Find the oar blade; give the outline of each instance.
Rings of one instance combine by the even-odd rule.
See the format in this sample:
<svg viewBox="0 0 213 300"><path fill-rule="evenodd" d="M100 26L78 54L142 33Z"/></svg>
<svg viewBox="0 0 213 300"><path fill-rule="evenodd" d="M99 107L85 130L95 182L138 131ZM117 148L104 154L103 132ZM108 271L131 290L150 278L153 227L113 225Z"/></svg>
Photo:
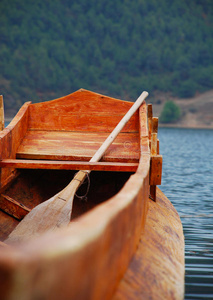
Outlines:
<svg viewBox="0 0 213 300"><path fill-rule="evenodd" d="M78 188L84 180L88 172L83 171L79 171L75 176L73 180L60 192L48 200L42 203L37 206L27 215L24 218L17 226L9 236L5 243L13 243L31 239L36 237L40 235L45 232L52 231L56 229L69 224L71 217L73 200L75 195L75 193Z"/></svg>
<svg viewBox="0 0 213 300"><path fill-rule="evenodd" d="M57 195L42 203L37 206L27 215L25 217L17 226L9 236L5 243L12 243L30 239L40 235L45 232L54 230L62 226L68 225L70 221L72 208L72 201L68 202L58 195Z"/></svg>

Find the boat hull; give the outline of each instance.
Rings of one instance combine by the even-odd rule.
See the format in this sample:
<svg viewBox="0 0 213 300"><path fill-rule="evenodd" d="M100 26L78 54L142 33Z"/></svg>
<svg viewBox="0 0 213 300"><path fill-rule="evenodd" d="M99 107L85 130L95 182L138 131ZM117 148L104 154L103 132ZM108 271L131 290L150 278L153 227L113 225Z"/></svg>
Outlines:
<svg viewBox="0 0 213 300"><path fill-rule="evenodd" d="M84 166L95 173L91 175L91 184L88 195L88 203L74 199L72 218L68 226L13 244L0 243L0 286L2 299L60 299L109 299L116 297L137 299L141 292L139 286L150 287L155 298L155 288L162 287L162 296L168 282L176 298L174 280L183 286L183 241L181 223L177 216L174 224L174 209L158 189L156 195L156 185L161 184L162 157L159 153L159 144L157 140L156 119L152 121L152 117L147 118L147 106L144 102L113 143L107 150L100 163L91 164L89 161L111 131L131 107L132 103L115 99L84 90L80 90L67 96L44 103L32 104L28 102L21 109L10 125L0 133L0 208L1 240L4 241L17 224L35 206L56 194L68 184L77 169ZM167 271L172 273L171 261L174 261L173 267L179 275L169 283L169 275L163 286L162 281L165 266L169 266ZM179 235L179 243L172 239ZM154 260L161 267L155 268ZM128 267L131 260L133 264ZM164 265L159 263L165 261Z"/></svg>
<svg viewBox="0 0 213 300"><path fill-rule="evenodd" d="M153 202L150 198L148 212L146 222L145 229L141 234L140 242L137 250L112 299L115 300L125 300L130 299L134 300L141 299L154 299L158 300L171 299L184 299L184 277L185 273L184 262L184 239L183 228L178 213L172 204L162 191L158 187L157 192L157 201Z"/></svg>

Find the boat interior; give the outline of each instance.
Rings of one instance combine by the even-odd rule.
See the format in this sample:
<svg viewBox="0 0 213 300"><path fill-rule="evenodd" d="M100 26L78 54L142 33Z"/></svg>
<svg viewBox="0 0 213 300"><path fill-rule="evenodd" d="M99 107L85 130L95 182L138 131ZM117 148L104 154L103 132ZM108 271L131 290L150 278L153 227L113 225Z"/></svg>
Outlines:
<svg viewBox="0 0 213 300"><path fill-rule="evenodd" d="M37 205L50 198L59 192L68 185L75 175L76 171L66 170L36 170L25 169L19 170L19 174L5 190L1 192L0 199L1 204L0 217L0 240L4 241L26 214ZM121 189L132 173L130 172L110 172L94 171L90 175L81 186L76 193L73 203L71 221L88 211L97 205L109 199ZM10 202L10 206L3 203Z"/></svg>
<svg viewBox="0 0 213 300"><path fill-rule="evenodd" d="M105 153L100 162L94 163L88 163L94 154L132 105L132 103L115 99L84 90L80 90L72 94L55 100L33 104L29 102L25 103L8 127L0 132L1 143L0 168L0 222L1 228L0 239L4 240L10 233L21 219L35 206L51 197L63 189L72 179L77 170L95 170L80 188L75 198L72 214L72 220L96 205L108 199L118 192L131 175L137 170L142 151L149 151L146 144L143 145L143 136L147 138L147 126L143 126L143 122L147 123L147 112L145 103L140 112L134 114ZM155 186L160 183L160 177L161 169L158 169L158 178L154 176ZM157 163L162 167L162 157L158 156Z"/></svg>

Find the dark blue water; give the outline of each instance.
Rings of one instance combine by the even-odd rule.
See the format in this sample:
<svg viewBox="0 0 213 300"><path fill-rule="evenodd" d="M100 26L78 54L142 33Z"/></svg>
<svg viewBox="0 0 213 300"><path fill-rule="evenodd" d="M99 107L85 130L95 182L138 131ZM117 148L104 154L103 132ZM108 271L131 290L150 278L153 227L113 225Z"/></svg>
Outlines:
<svg viewBox="0 0 213 300"><path fill-rule="evenodd" d="M184 230L185 240L185 299L213 299L213 130L176 129L172 128L159 128L160 151L163 156L163 178L161 188L162 190L174 205L180 215Z"/></svg>

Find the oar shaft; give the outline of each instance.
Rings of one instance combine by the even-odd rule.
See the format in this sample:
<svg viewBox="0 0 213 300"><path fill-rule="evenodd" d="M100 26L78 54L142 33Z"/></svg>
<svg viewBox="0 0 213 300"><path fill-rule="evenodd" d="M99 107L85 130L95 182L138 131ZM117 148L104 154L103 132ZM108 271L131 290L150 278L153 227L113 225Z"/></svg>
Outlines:
<svg viewBox="0 0 213 300"><path fill-rule="evenodd" d="M137 110L141 105L145 99L148 95L148 92L144 91L135 102L129 110L121 120L101 146L90 160L90 162L95 162L99 161L105 152L111 144L115 139L119 133L123 128L132 116Z"/></svg>

